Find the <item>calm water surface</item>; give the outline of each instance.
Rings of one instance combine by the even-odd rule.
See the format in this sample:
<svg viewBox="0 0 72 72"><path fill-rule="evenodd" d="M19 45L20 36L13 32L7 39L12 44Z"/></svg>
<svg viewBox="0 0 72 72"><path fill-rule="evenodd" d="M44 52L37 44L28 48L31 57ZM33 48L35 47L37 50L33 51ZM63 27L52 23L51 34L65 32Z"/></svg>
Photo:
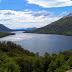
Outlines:
<svg viewBox="0 0 72 72"><path fill-rule="evenodd" d="M37 52L41 55L42 55L46 52L50 53L50 54L54 53L58 53L59 52L68 50L72 49L72 36L68 36L58 35L42 34L36 34L28 33L16 32L15 31L16 35L12 35L2 38L0 38L0 41L12 41L16 43L21 45L23 48L35 53L37 53Z"/></svg>

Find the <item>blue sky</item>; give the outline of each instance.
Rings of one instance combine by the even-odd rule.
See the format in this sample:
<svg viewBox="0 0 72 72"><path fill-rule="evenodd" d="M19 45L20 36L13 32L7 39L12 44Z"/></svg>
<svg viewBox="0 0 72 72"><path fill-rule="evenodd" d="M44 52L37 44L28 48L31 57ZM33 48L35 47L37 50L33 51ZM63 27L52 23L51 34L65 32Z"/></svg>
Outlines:
<svg viewBox="0 0 72 72"><path fill-rule="evenodd" d="M72 12L72 1L70 0L0 0L0 23L4 24L4 25L8 26L8 27L13 29L14 27L14 29L16 28L20 28L35 27L41 27L46 25L52 22L57 20L66 15L67 15L67 14Z"/></svg>

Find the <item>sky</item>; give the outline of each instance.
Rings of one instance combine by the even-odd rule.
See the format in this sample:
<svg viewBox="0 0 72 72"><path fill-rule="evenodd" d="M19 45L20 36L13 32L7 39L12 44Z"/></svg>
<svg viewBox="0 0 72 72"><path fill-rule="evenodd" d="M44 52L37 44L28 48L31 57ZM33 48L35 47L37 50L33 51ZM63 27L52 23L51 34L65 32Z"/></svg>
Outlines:
<svg viewBox="0 0 72 72"><path fill-rule="evenodd" d="M25 28L38 27L36 28L42 27L51 23L61 18L66 15L67 15L72 12L72 0L0 0L0 24L2 24L12 29L16 29Z"/></svg>

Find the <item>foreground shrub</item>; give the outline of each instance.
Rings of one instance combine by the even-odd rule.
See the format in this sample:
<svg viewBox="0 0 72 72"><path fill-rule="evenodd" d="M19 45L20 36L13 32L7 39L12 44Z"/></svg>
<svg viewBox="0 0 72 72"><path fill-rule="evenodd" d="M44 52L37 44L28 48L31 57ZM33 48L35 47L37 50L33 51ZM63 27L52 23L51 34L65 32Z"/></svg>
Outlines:
<svg viewBox="0 0 72 72"><path fill-rule="evenodd" d="M0 42L0 72L65 72L71 68L72 68L72 50L64 52L58 54L54 54L50 55L47 53L46 52L44 56L40 56L30 52L29 51L24 49L20 46L14 43L10 42Z"/></svg>

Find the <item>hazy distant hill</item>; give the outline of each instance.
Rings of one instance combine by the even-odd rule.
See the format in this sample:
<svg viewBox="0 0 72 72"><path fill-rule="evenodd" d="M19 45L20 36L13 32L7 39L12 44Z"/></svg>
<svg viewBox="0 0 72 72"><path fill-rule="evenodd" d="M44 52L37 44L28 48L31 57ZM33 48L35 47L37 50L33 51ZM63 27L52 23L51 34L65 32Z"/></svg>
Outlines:
<svg viewBox="0 0 72 72"><path fill-rule="evenodd" d="M61 34L68 35L72 35L72 14L70 14L66 16L57 21L54 22L44 27L37 29L33 31L31 31L29 32L36 33L40 33L53 34Z"/></svg>
<svg viewBox="0 0 72 72"><path fill-rule="evenodd" d="M12 31L31 31L37 29L36 27L31 27L33 28L25 28L15 29Z"/></svg>
<svg viewBox="0 0 72 72"><path fill-rule="evenodd" d="M0 32L5 32L12 31L12 30L1 24L0 25Z"/></svg>

